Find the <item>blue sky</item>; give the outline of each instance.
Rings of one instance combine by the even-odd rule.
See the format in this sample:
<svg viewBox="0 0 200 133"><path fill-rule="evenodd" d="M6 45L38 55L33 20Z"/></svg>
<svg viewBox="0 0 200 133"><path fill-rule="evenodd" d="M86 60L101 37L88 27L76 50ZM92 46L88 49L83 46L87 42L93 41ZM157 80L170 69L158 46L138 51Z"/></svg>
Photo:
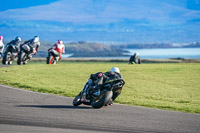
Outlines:
<svg viewBox="0 0 200 133"><path fill-rule="evenodd" d="M200 34L198 29L200 28L200 0L1 0L0 9L0 34L5 35L9 39L18 34L21 34L25 39L34 34L38 34L48 40L55 36L55 40L60 37L70 41L97 41L136 42L183 42L200 41ZM31 31L29 35L27 31ZM50 32L52 36L48 36Z"/></svg>

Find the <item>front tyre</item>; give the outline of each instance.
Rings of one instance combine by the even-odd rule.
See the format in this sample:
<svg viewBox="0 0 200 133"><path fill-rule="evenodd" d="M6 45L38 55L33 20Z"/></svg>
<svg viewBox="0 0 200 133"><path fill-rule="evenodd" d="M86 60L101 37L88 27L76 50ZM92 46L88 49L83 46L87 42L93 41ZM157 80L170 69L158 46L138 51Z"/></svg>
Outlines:
<svg viewBox="0 0 200 133"><path fill-rule="evenodd" d="M8 64L7 53L6 51L5 53L2 60L2 64L7 65Z"/></svg>
<svg viewBox="0 0 200 133"><path fill-rule="evenodd" d="M81 93L79 93L79 95L74 98L73 102L73 106L80 106L78 105L82 104L81 99Z"/></svg>
<svg viewBox="0 0 200 133"><path fill-rule="evenodd" d="M99 108L103 107L103 106L108 104L108 103L112 97L113 96L113 92L111 91L103 91L98 97L91 102L92 107L95 108Z"/></svg>

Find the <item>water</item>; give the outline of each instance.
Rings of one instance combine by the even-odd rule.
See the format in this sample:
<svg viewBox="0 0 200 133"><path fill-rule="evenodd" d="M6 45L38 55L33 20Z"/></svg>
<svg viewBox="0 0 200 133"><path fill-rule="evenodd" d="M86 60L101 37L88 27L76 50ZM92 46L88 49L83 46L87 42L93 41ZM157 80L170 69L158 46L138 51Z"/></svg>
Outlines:
<svg viewBox="0 0 200 133"><path fill-rule="evenodd" d="M180 58L195 59L200 58L200 48L166 48L164 49L124 49L126 50L130 52L131 53L125 53L123 54L127 56L121 57L85 57L87 58L94 59L98 58L105 59L129 59L130 57L130 55L132 55L136 52L138 52L140 57L140 58L145 59L161 59L176 58ZM68 58L72 56L74 54L63 54L63 58Z"/></svg>
<svg viewBox="0 0 200 133"><path fill-rule="evenodd" d="M176 58L182 58L195 59L200 58L200 48L167 48L163 49L124 49L127 50L131 53L126 53L123 55L130 55L128 56L135 54L133 53L138 52L140 57L146 59L159 59Z"/></svg>

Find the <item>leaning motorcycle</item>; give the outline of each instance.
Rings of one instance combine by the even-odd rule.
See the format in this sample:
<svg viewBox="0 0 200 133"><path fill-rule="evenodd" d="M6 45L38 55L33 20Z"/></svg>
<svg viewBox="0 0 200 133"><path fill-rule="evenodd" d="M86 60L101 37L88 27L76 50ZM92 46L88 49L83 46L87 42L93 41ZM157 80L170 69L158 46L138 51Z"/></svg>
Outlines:
<svg viewBox="0 0 200 133"><path fill-rule="evenodd" d="M89 105L90 105L94 108L100 108L104 106L107 106L111 100L112 97L114 93L119 92L121 91L123 86L125 83L123 79L119 79L115 80L112 80L105 82L103 86L98 93L98 94L93 92L94 88L92 89L88 88L87 83L86 84L81 92L74 98L73 103L74 106L78 106L82 104Z"/></svg>
<svg viewBox="0 0 200 133"><path fill-rule="evenodd" d="M57 55L55 50L53 49L51 49L48 51L47 64L56 64L58 60L59 56ZM57 59L56 60L56 58L57 58Z"/></svg>
<svg viewBox="0 0 200 133"><path fill-rule="evenodd" d="M16 58L17 54L17 49L14 45L8 44L7 46L6 44L5 52L3 54L2 64L6 65L8 65L6 64L11 65L15 58Z"/></svg>
<svg viewBox="0 0 200 133"><path fill-rule="evenodd" d="M24 64L25 65L26 64L29 59L30 61L31 56L32 58L31 49L29 45L23 45L20 50L18 54L18 58L17 63L19 65Z"/></svg>

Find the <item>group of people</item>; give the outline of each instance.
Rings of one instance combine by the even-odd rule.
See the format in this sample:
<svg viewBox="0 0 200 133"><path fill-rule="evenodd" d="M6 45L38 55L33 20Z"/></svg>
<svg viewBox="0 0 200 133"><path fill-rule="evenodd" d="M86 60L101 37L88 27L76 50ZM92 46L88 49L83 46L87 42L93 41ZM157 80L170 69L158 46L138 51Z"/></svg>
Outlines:
<svg viewBox="0 0 200 133"><path fill-rule="evenodd" d="M17 52L18 53L22 47L26 46L27 45L28 45L30 49L29 50L29 56L27 57L31 57L33 53L35 55L39 49L40 45L40 41L38 36L34 36L32 39L28 40L23 43L22 44L22 40L21 37L17 36L16 38L8 43L6 44L8 45L10 45L14 46ZM54 50L54 52L59 58L60 59L62 58L62 54L65 53L65 47L62 40L58 40L58 42L53 45L49 50ZM2 55L4 51L4 46L5 48L3 41L3 36L0 35L0 55Z"/></svg>
<svg viewBox="0 0 200 133"><path fill-rule="evenodd" d="M86 83L89 89L91 86L95 86L94 90L93 91L92 89L93 93L97 94L99 93L102 86L106 81L116 79L122 79L122 74L121 76L120 71L118 67L112 67L111 70L105 73L99 72L95 74L91 74L91 75L87 83ZM19 52L21 48L27 45L30 47L30 55L32 54L36 54L40 46L39 36L35 36L31 39L21 44L22 40L18 35L15 39L8 43L6 44L8 45L12 45L16 48L17 52ZM62 54L65 53L65 48L62 40L58 40L58 42L51 47L48 51L53 50L54 50L54 54L55 52L61 60L62 57ZM114 93L112 98L110 102L109 101L109 105L112 105L114 100L120 95L121 91L117 91L119 92ZM0 36L0 54L2 54L4 49L3 36Z"/></svg>

